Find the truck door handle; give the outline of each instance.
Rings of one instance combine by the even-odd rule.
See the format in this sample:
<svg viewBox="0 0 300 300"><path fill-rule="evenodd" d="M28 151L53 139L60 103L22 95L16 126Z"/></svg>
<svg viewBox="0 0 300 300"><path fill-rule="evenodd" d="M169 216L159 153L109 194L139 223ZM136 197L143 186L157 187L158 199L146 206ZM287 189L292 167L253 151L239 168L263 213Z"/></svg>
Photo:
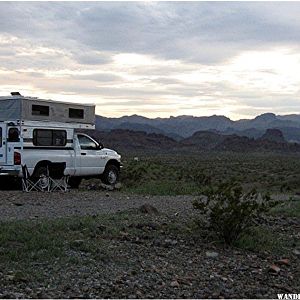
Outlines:
<svg viewBox="0 0 300 300"><path fill-rule="evenodd" d="M86 155L86 153L81 153L81 155Z"/></svg>

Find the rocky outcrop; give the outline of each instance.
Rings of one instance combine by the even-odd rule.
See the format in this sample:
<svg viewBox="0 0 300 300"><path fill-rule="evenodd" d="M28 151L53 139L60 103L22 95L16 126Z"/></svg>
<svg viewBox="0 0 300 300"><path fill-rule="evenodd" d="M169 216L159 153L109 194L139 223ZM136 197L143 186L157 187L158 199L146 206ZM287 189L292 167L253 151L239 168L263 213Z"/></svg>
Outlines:
<svg viewBox="0 0 300 300"><path fill-rule="evenodd" d="M282 132L278 129L267 129L265 133L261 136L260 140L266 140L279 143L285 143L286 141L284 137Z"/></svg>

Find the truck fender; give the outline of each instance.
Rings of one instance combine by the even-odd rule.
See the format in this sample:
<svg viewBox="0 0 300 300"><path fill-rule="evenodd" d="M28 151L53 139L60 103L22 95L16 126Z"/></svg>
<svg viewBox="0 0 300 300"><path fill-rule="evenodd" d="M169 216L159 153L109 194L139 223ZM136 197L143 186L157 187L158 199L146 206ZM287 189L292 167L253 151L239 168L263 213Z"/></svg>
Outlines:
<svg viewBox="0 0 300 300"><path fill-rule="evenodd" d="M110 159L106 164L105 168L109 165L115 165L118 169L120 172L120 162L115 159Z"/></svg>

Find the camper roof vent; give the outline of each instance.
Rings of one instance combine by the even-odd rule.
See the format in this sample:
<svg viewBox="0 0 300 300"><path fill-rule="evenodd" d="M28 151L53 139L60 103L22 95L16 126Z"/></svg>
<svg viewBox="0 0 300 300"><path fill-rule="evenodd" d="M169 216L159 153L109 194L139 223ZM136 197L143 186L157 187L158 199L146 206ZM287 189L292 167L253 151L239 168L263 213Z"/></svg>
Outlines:
<svg viewBox="0 0 300 300"><path fill-rule="evenodd" d="M11 96L20 96L22 95L18 92L11 92Z"/></svg>

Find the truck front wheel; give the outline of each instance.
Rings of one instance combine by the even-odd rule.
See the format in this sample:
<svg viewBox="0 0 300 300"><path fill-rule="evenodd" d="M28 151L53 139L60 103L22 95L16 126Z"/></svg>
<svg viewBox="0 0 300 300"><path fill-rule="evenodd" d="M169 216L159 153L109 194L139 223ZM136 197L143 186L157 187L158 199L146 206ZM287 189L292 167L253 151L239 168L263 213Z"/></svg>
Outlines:
<svg viewBox="0 0 300 300"><path fill-rule="evenodd" d="M108 165L107 165L104 172L101 177L101 180L106 184L113 185L117 183L119 179L119 169L114 165L110 164Z"/></svg>

